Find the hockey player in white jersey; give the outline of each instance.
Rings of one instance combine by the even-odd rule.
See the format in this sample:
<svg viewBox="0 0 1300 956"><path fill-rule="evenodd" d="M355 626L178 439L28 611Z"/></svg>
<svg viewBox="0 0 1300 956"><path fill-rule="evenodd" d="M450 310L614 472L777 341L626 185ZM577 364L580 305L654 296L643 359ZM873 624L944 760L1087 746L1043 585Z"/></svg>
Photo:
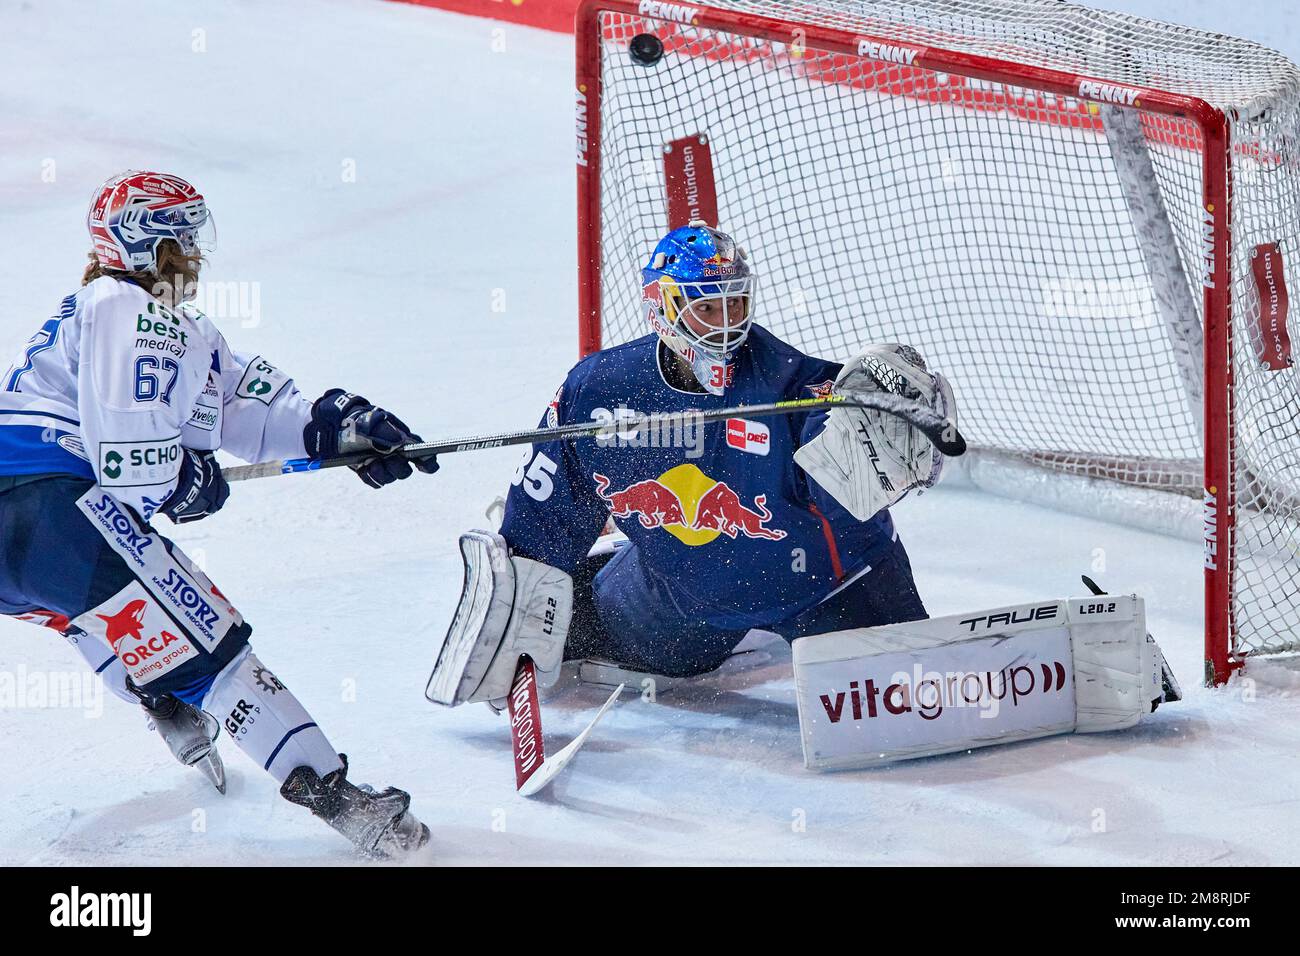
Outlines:
<svg viewBox="0 0 1300 956"><path fill-rule="evenodd" d="M175 523L200 520L222 508L229 491L213 452L220 447L246 461L374 453L354 470L376 488L412 474L412 463L386 453L417 438L396 416L343 389L331 389L314 401L304 398L288 375L263 357L234 353L211 321L190 303L211 222L204 199L192 185L172 175L131 171L108 180L95 195L87 218L93 247L82 284L33 335L0 382L0 611L59 629L120 697L141 703L178 760L201 767L221 790L225 779L214 747L219 728L281 784L281 794L325 820L368 856L390 856L422 847L430 832L409 812L410 795L393 788L380 792L347 781L347 765L303 706L250 649L250 625L206 575L150 523L162 515ZM414 464L430 474L438 466L432 458Z"/></svg>

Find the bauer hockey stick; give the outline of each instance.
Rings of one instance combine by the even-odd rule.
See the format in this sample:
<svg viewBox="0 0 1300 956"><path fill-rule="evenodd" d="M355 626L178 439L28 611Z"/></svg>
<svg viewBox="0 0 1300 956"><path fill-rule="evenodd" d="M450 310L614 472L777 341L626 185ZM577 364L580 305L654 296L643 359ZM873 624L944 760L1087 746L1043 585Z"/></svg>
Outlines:
<svg viewBox="0 0 1300 956"><path fill-rule="evenodd" d="M958 457L966 452L966 442L952 421L939 415L929 408L892 393L882 392L800 399L716 409L635 415L613 421L577 423L555 427L404 445L390 453L410 460L450 453L559 440L573 440L586 437L611 438L620 433L649 428L652 434L663 434L669 429L687 427L730 418L757 418L844 407L870 409L902 419L923 433L945 457ZM306 458L277 460L223 469L223 476L230 482L360 464L377 457L374 453L362 453L320 460Z"/></svg>

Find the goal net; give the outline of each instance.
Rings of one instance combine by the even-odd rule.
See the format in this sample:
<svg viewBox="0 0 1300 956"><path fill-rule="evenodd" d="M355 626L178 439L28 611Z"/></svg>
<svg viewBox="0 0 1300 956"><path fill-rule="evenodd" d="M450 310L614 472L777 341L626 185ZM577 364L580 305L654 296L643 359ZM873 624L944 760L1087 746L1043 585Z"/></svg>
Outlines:
<svg viewBox="0 0 1300 956"><path fill-rule="evenodd" d="M1207 679L1223 680L1246 656L1300 647L1300 396L1286 332L1287 282L1300 264L1300 72L1284 57L1254 43L1048 0L720 0L716 6L587 0L577 18L580 322L584 352L642 336L639 269L667 226L664 150L691 137L711 152L719 224L748 248L761 277L757 321L807 352L841 360L869 342L911 343L954 383L964 435L984 456L1124 502L1128 493L1175 495L1191 509L1205 542ZM645 33L661 41L662 55L634 60L628 44Z"/></svg>

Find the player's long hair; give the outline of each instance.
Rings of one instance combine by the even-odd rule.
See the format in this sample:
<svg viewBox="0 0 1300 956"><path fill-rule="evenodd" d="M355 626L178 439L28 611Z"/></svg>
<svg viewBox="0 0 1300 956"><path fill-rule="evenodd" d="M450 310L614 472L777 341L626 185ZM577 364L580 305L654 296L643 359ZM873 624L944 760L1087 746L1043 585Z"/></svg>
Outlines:
<svg viewBox="0 0 1300 956"><path fill-rule="evenodd" d="M203 260L201 255L185 255L175 240L165 239L159 245L157 252L157 272L129 272L104 269L92 250L89 254L89 260L82 277L83 286L105 275L136 284L168 305L177 305L192 295Z"/></svg>

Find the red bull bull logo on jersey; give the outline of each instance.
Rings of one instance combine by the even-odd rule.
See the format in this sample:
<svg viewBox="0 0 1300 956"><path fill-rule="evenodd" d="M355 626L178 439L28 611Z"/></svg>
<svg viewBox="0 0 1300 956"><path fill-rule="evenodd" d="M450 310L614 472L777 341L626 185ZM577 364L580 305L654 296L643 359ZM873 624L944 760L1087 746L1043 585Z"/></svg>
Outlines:
<svg viewBox="0 0 1300 956"><path fill-rule="evenodd" d="M781 540L788 534L785 530L769 527L773 515L766 505L766 495L755 496L751 508L726 482L712 479L693 464L683 464L667 471L656 478L642 480L620 490L610 490L610 479L601 473L592 473L597 492L608 505L614 518L636 518L644 529L662 528L689 546L704 546L723 534L733 540L741 536L754 539Z"/></svg>

